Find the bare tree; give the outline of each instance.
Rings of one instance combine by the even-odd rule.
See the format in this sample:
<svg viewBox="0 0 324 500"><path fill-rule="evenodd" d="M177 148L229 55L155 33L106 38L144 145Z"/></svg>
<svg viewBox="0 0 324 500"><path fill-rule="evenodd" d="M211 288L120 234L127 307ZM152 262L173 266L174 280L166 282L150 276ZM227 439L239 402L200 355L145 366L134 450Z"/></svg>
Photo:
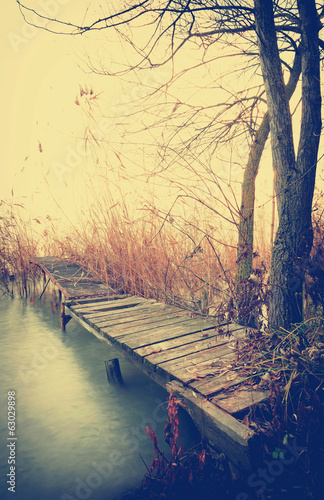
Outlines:
<svg viewBox="0 0 324 500"><path fill-rule="evenodd" d="M121 36L131 44L137 56L132 69L155 67L172 60L185 45L193 41L207 47L219 42L239 45L241 51L254 56L251 46L257 46L257 61L261 66L264 85L266 92L268 111L258 129L254 131L254 141L251 148L243 185L242 212L238 251L239 263L238 280L247 276L251 267L254 188L254 183L264 145L270 130L278 207L279 225L272 254L271 269L271 283L272 287L269 322L273 328L287 327L302 320L302 287L312 242L311 210L321 128L320 53L323 43L319 37L324 9L313 0L279 0L275 2L271 0L225 0L217 2L213 0L168 0L157 2L149 0L141 2L128 2L114 11L83 25L52 19L46 29L58 33L77 35L95 30L116 29ZM302 72L302 116L298 148L295 154L292 126L292 114L289 108L289 100ZM130 34L145 23L148 37L143 45L136 44ZM17 2L28 23L30 14L42 17L26 5ZM290 81L284 85L283 69L289 67ZM163 40L167 40L168 45L163 45L163 51L159 50ZM124 74L130 68L122 68L119 73ZM243 255L246 250L248 258L244 263Z"/></svg>
<svg viewBox="0 0 324 500"><path fill-rule="evenodd" d="M322 26L316 8L315 0L297 0L300 35L302 66L302 113L299 142L296 155L295 153L291 114L282 74L282 67L279 55L272 0L255 0L255 17L261 67L266 90L270 122L272 151L275 176L275 186L278 204L279 225L272 253L271 273L272 285L272 297L270 305L270 324L274 327L289 327L292 322L301 322L303 313L302 290L303 279L313 240L311 213L321 129L321 105L319 31Z"/></svg>

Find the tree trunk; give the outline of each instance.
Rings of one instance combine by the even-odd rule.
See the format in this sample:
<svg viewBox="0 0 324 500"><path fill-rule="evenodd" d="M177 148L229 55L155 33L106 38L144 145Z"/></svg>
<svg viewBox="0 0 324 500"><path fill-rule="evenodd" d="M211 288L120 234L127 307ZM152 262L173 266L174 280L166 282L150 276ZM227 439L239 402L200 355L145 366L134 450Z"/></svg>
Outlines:
<svg viewBox="0 0 324 500"><path fill-rule="evenodd" d="M242 324L248 324L250 319L246 317L245 313L246 309L245 304L250 302L249 297L245 297L247 290L243 283L252 273L254 231L254 214L255 192L255 182L264 148L270 131L269 115L268 111L264 116L259 128L256 133L254 141L251 147L247 164L244 173L241 195L241 211L240 215L237 257L236 288L236 293L238 300L238 322ZM298 83L301 71L301 57L299 49L296 48L294 63L291 71L289 80L285 88L288 99L292 97Z"/></svg>
<svg viewBox="0 0 324 500"><path fill-rule="evenodd" d="M294 149L291 116L288 97L285 90L275 30L272 0L255 0L255 18L261 66L266 91L270 121L271 139L279 223L271 258L271 293L269 317L269 325L273 328L289 328L291 324L301 322L303 317L302 291L305 269L307 265L312 243L311 211L321 124L321 104L318 35L318 22L314 0L298 0L298 7L300 15L302 70L302 115L299 148L296 160Z"/></svg>

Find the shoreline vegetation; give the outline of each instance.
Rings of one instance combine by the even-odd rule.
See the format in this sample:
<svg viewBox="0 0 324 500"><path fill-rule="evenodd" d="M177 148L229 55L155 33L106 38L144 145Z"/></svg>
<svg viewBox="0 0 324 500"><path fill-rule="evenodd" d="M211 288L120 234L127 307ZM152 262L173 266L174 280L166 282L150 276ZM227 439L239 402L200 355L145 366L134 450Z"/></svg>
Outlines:
<svg viewBox="0 0 324 500"><path fill-rule="evenodd" d="M253 274L244 284L250 299L246 316L255 318L255 327L237 353L236 370L252 388L269 388L271 396L268 404L262 404L237 418L263 436L263 464L247 478L243 478L229 470L218 454L210 454L204 445L184 456L178 444L177 400L170 400L168 421L172 428L171 449L171 461L166 460L155 440L153 431L148 428L156 456L154 463L146 465L148 472L141 488L122 497L129 500L152 498L197 498L203 494L205 498L236 499L262 498L283 499L321 498L324 479L322 473L324 465L324 318L324 237L323 194L319 193L313 207L314 243L311 263L304 287L304 321L288 330L267 331L267 313L269 289L268 277L270 247L263 232L256 243ZM91 210L87 219L63 233L59 225L48 216L44 219L26 218L23 205L2 201L0 209L0 271L2 288L12 296L17 295L33 301L42 275L40 269L31 263L35 257L50 255L66 258L90 271L93 276L119 291L178 305L195 314L225 317L232 321L236 320L237 299L235 295L236 239L210 225L210 221L200 220L198 211L188 220L168 214L164 216L150 208L135 220L130 217L126 207L106 207L100 204Z"/></svg>

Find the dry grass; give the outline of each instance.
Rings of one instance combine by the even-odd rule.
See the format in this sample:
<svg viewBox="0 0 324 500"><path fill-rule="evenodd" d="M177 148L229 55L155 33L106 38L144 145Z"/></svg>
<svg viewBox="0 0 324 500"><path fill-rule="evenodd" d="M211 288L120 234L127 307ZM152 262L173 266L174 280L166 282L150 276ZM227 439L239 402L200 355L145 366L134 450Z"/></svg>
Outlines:
<svg viewBox="0 0 324 500"><path fill-rule="evenodd" d="M236 253L235 244L227 245L225 253L217 242L217 234L207 234L201 223L194 219L185 223L173 218L162 219L154 210L146 211L141 218L131 219L125 206L121 210L115 207L109 210L98 204L92 211L87 222L82 224L79 229L74 228L70 234L59 242L60 255L68 258L88 269L95 276L105 281L118 290L148 298L153 298L192 309L197 312L206 312L207 308L215 303L215 299L224 289L224 282L230 282L235 268Z"/></svg>
<svg viewBox="0 0 324 500"><path fill-rule="evenodd" d="M198 314L225 314L228 301L235 304L233 295L236 264L236 231L217 228L216 221L211 222L197 209L192 211L191 219L186 221L183 217L166 215L153 207L140 211L140 217L131 217L125 204L114 205L110 200L104 199L96 204L80 222L66 231L65 235L60 234L60 226L49 219L27 219L22 205L2 202L0 222L0 272L3 279L7 281L13 276L19 279L21 295L26 294L39 275L36 267L30 263L36 256L55 255L69 259L90 271L94 276L118 290L148 298L153 298L189 309ZM270 249L268 233L262 229L263 218L256 220L255 242L256 254L254 265L256 269L269 269ZM316 230L316 244L323 240L322 199L319 195L314 223Z"/></svg>
<svg viewBox="0 0 324 500"><path fill-rule="evenodd" d="M37 281L41 274L39 268L32 264L35 257L46 254L54 254L57 252L56 241L52 238L54 226L51 231L49 229L43 229L44 223L37 219L26 218L26 213L23 205L18 203L1 201L0 204L0 278L2 285L8 289L8 282L14 281L17 292L22 296L27 296L33 293ZM46 221L49 228L50 221L49 216Z"/></svg>
<svg viewBox="0 0 324 500"><path fill-rule="evenodd" d="M27 295L31 284L34 283L37 272L34 267L30 265L30 261L37 256L38 250L38 242L36 241L30 225L26 224L21 214L22 206L12 203L1 202L0 232L0 270L1 276L4 282L9 280L13 281L15 278L19 278L19 286L21 295Z"/></svg>
<svg viewBox="0 0 324 500"><path fill-rule="evenodd" d="M230 294L235 268L236 252L234 240L231 244L227 239L226 247L219 245L220 234L214 229L209 229L207 224L195 217L188 221L178 218L164 217L153 209L143 211L141 218L131 218L125 205L107 208L107 204L98 202L87 217L78 224L69 228L65 236L61 234L59 226L52 223L48 217L44 220L27 218L22 205L2 202L0 224L0 271L3 282L13 279L19 283L21 295L27 295L30 288L39 275L36 267L31 264L35 257L45 255L55 255L68 258L86 268L96 277L118 290L148 298L153 298L188 308L198 313L206 313L209 307L219 304L219 297Z"/></svg>

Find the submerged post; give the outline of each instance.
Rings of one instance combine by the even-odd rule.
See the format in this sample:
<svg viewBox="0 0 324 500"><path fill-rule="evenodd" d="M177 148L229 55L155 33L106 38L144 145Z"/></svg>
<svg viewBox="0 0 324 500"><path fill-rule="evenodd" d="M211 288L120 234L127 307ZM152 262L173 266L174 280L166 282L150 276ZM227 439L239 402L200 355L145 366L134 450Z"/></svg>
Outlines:
<svg viewBox="0 0 324 500"><path fill-rule="evenodd" d="M46 282L42 292L39 298L40 301L42 297L45 292L47 287L50 282L50 277L47 282Z"/></svg>
<svg viewBox="0 0 324 500"><path fill-rule="evenodd" d="M66 315L65 312L65 305L62 301L61 306L61 327L64 332L66 324L73 318L69 315Z"/></svg>
<svg viewBox="0 0 324 500"><path fill-rule="evenodd" d="M118 357L107 361L105 361L106 370L108 382L111 384L118 384L122 385L123 383L123 379L121 373Z"/></svg>

